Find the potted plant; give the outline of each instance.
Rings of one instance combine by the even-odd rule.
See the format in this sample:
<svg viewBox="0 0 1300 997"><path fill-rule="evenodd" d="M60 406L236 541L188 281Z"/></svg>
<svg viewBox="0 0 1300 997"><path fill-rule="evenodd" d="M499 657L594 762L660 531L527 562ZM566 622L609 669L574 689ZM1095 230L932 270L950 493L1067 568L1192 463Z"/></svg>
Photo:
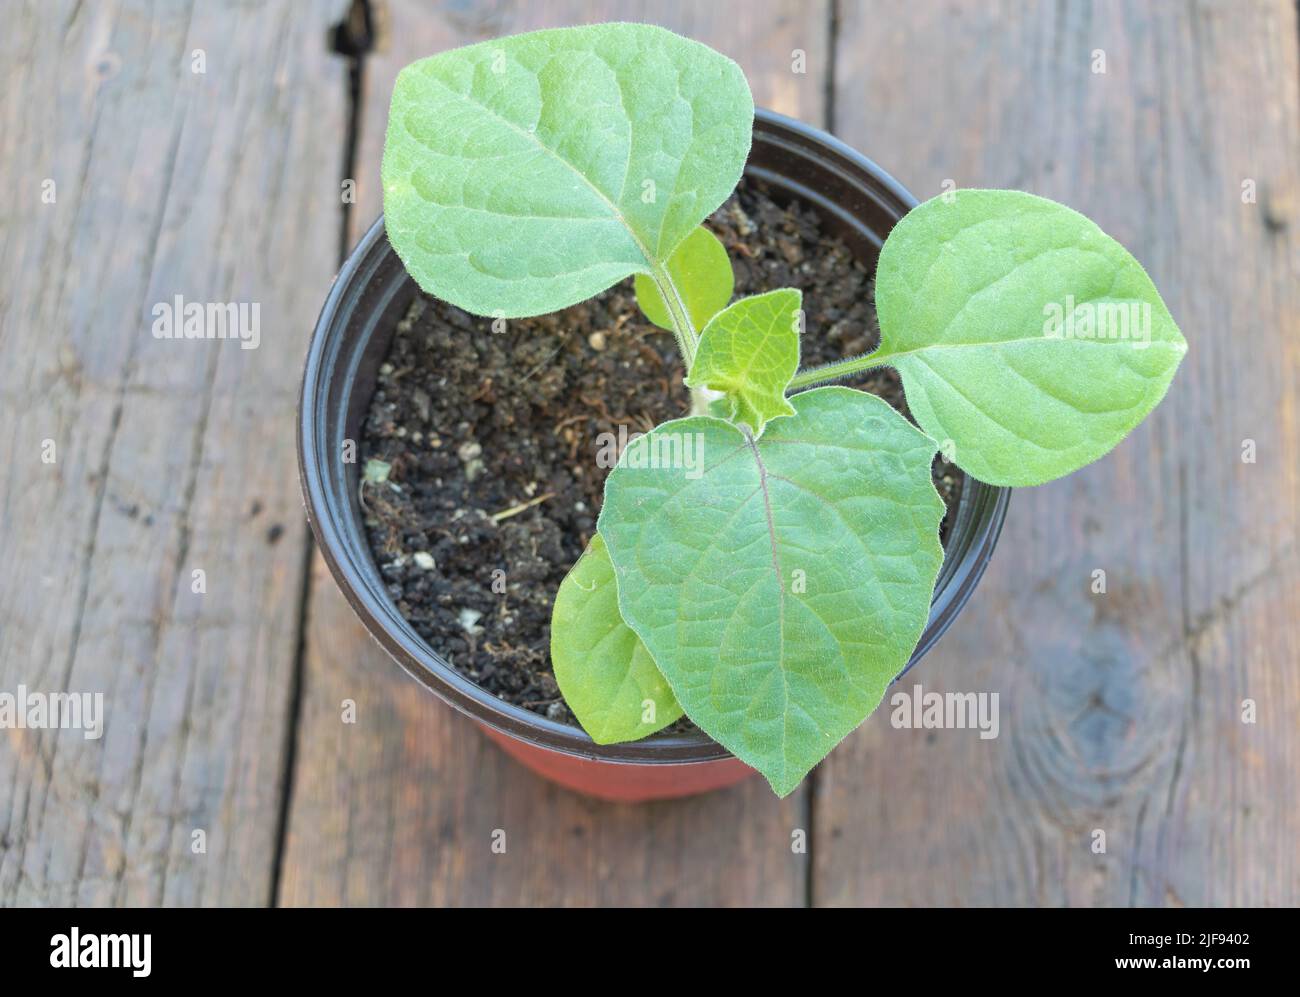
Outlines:
<svg viewBox="0 0 1300 997"><path fill-rule="evenodd" d="M395 87L383 162L384 214L347 261L326 302L306 363L299 430L301 471L311 524L335 577L371 632L403 666L533 768L576 789L622 800L678 795L728 784L757 768L782 796L880 703L887 686L939 638L969 596L995 545L1010 489L1061 477L1110 451L1162 398L1187 346L1141 264L1084 216L1021 191L954 190L921 205L875 165L822 132L755 108L740 68L709 48L648 24L606 24L529 33L440 54L405 68ZM554 695L519 703L495 686L523 671L522 684ZM604 446L573 431L588 428L620 429ZM608 410L640 408L639 435ZM833 382L855 377L892 400ZM681 359L650 344L657 326Z"/></svg>

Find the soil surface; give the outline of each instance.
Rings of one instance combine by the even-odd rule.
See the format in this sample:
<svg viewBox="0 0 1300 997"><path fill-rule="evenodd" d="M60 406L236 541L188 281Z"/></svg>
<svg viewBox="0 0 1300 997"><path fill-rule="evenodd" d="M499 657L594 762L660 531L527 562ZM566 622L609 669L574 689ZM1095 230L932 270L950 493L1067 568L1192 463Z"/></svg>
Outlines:
<svg viewBox="0 0 1300 997"><path fill-rule="evenodd" d="M559 585L594 533L607 469L598 465L602 434L644 431L687 412L689 400L673 337L645 320L637 308L630 279L594 299L554 315L495 323L432 298L418 297L400 322L367 414L361 448L366 478L361 487L370 547L399 610L425 640L465 675L495 695L556 720L576 725L556 686L548 655L550 610ZM747 181L707 223L727 247L735 269L737 298L786 286L803 290L807 332L802 344L804 366L865 352L879 342L870 276L840 240L825 236L813 211L772 199L761 183ZM899 378L891 369L876 369L847 382L879 395L906 414ZM944 537L960 491L961 472L938 457L934 481L949 510L941 532Z"/></svg>

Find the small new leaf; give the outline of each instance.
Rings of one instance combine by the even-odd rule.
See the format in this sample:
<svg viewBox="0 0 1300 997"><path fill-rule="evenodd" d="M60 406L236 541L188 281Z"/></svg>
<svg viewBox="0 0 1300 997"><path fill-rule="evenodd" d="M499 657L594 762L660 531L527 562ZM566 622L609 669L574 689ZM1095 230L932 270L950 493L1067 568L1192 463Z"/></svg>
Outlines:
<svg viewBox="0 0 1300 997"><path fill-rule="evenodd" d="M792 396L795 415L772 422L761 440L728 423L704 415L667 423L630 443L608 478L599 528L614 563L621 616L644 642L689 717L704 731L762 773L782 797L879 703L889 683L904 668L928 618L931 595L943 557L937 531L944 509L929 474L936 445L878 397L840 387L825 387Z"/></svg>
<svg viewBox="0 0 1300 997"><path fill-rule="evenodd" d="M551 657L557 682L565 700L583 727L596 743L603 744L640 739L679 719L683 711L644 644L624 622L619 612L614 572L604 541L598 533L559 587L552 614Z"/></svg>
<svg viewBox="0 0 1300 997"><path fill-rule="evenodd" d="M476 314L513 318L556 311L591 297L631 274L661 268L676 247L730 194L740 177L750 146L754 104L744 75L733 61L705 46L652 25L611 23L539 31L459 48L411 64L400 72L393 93L382 164L385 222L390 242L421 289Z"/></svg>
<svg viewBox="0 0 1300 997"><path fill-rule="evenodd" d="M895 226L880 253L876 282L876 301L882 336L879 358L899 369L911 413L931 438L953 441L956 463L977 479L997 485L1033 485L1061 477L1104 455L1121 441L1161 401L1186 350L1185 341L1144 269L1124 248L1083 215L1050 200L1013 190L961 190L932 199L911 211Z"/></svg>
<svg viewBox="0 0 1300 997"><path fill-rule="evenodd" d="M799 364L799 316L802 293L794 289L782 289L739 300L715 315L702 332L699 347L686 382L691 387L704 387L723 392L731 403L730 420L749 426L757 437L769 421L778 417L793 415L795 410L785 396L785 391Z"/></svg>
<svg viewBox="0 0 1300 997"><path fill-rule="evenodd" d="M667 263L667 270L674 286L682 298L695 329L700 329L730 301L734 286L734 273L725 248L713 233L703 227L697 227L672 253ZM650 276L638 273L633 280L638 307L653 324L668 331L674 331L672 319L658 287Z"/></svg>

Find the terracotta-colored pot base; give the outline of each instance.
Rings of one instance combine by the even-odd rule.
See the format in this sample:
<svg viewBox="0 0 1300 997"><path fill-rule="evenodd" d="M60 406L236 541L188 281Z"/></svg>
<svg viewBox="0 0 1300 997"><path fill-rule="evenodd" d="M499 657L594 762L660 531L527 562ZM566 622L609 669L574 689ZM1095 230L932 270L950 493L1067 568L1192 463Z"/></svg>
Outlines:
<svg viewBox="0 0 1300 997"><path fill-rule="evenodd" d="M731 786L755 774L755 770L734 758L692 763L639 764L595 761L544 749L511 737L480 723L479 727L509 755L539 775L585 795L614 802L637 802L684 797Z"/></svg>

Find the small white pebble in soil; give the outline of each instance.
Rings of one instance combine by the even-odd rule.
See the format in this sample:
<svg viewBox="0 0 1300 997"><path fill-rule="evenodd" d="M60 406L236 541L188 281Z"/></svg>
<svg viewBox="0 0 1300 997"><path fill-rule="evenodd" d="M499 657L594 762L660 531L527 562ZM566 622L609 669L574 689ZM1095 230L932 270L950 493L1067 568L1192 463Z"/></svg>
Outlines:
<svg viewBox="0 0 1300 997"><path fill-rule="evenodd" d="M483 460L475 458L467 462L465 469L465 476L468 481L472 482L486 469Z"/></svg>
<svg viewBox="0 0 1300 997"><path fill-rule="evenodd" d="M432 555L425 551L420 551L413 554L413 559L417 567L426 571L432 571L435 567L435 561Z"/></svg>
<svg viewBox="0 0 1300 997"><path fill-rule="evenodd" d="M461 445L457 450L457 454L460 460L468 464L476 458L480 457L482 453L482 447L477 441L470 441Z"/></svg>
<svg viewBox="0 0 1300 997"><path fill-rule="evenodd" d="M584 502L580 501L576 501L574 504L574 509L578 512L582 512L586 511L586 506Z"/></svg>
<svg viewBox="0 0 1300 997"><path fill-rule="evenodd" d="M477 626L478 620L482 618L482 613L470 608L463 608L458 615L458 619L463 629L470 634L475 634L480 632L481 628Z"/></svg>
<svg viewBox="0 0 1300 997"><path fill-rule="evenodd" d="M386 376L391 375L394 369L390 363L385 363L380 366L379 372L381 376Z"/></svg>
<svg viewBox="0 0 1300 997"><path fill-rule="evenodd" d="M606 338L604 332L598 330L592 333L589 337L589 344L593 350L600 351L604 351L606 344Z"/></svg>
<svg viewBox="0 0 1300 997"><path fill-rule="evenodd" d="M548 706L546 712L546 716L550 719L558 721L564 719L564 705L556 701Z"/></svg>

